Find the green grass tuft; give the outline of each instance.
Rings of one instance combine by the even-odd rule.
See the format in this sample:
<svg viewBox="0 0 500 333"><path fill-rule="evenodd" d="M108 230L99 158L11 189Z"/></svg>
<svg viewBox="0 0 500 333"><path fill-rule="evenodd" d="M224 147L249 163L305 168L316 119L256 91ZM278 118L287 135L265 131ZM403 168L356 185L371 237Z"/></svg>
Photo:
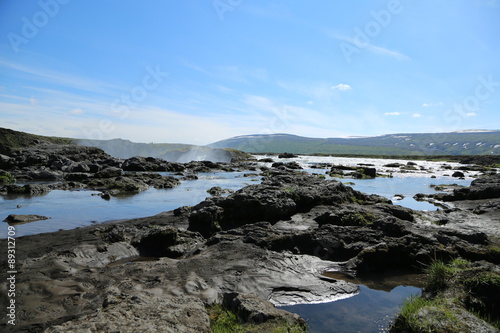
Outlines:
<svg viewBox="0 0 500 333"><path fill-rule="evenodd" d="M0 185L7 184L12 184L16 182L16 179L9 173L3 173L5 174L0 174Z"/></svg>
<svg viewBox="0 0 500 333"><path fill-rule="evenodd" d="M413 296L404 302L399 315L391 326L390 332L422 333L433 332L441 332L454 333L463 332L464 327L458 320L447 301L442 298L429 299L421 296Z"/></svg>
<svg viewBox="0 0 500 333"><path fill-rule="evenodd" d="M243 323L237 315L219 304L212 306L207 309L209 314L210 322L210 326L213 333L307 333L307 328L297 325L293 325L284 321L274 320L267 321L259 324Z"/></svg>
<svg viewBox="0 0 500 333"><path fill-rule="evenodd" d="M210 317L211 325L210 325L213 333L244 333L243 328L236 314L229 311L220 305L215 305L209 309L209 313Z"/></svg>

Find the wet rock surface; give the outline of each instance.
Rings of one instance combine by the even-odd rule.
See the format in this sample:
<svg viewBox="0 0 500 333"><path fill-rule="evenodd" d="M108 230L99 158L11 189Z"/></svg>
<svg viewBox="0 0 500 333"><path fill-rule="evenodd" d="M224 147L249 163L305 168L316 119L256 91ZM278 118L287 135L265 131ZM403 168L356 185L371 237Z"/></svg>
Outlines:
<svg viewBox="0 0 500 333"><path fill-rule="evenodd" d="M39 215L31 214L27 215L9 214L4 221L5 222L13 223L15 224L31 222L35 221L44 220L50 219L50 217Z"/></svg>
<svg viewBox="0 0 500 333"><path fill-rule="evenodd" d="M36 332L108 332L119 331L210 332L206 305L223 303L244 313L248 321L261 322L277 317L301 322L296 316L277 310L272 306L333 301L352 296L358 292L358 286L342 280L323 277L324 271L340 271L355 275L369 274L392 268L418 270L437 257L445 259L460 257L473 261L484 260L497 267L500 262L498 251L492 246L494 238L499 236L498 176L479 179L468 188L456 189L446 195L455 196L454 207L434 212L421 212L394 205L387 198L360 193L341 183L280 165L265 172L262 183L248 186L225 197L213 196L193 207L184 207L150 217L53 233L21 237L16 240L17 262L16 301L20 309L16 327L4 326L1 331ZM30 187L3 186L3 192L33 195L57 188L94 188L111 195L126 192L137 192L150 187L165 188L179 184L177 178L156 174L159 169L172 167L178 172L201 172L218 169L232 170L235 166L209 162L193 162L179 166L155 159L132 158L126 162L112 158L96 148L79 150L63 147L60 153L49 155L50 149L33 152L28 166L27 158L14 155L1 161L9 164L14 175L48 167L65 180L60 183ZM0 240L0 246L6 248L6 240Z"/></svg>
<svg viewBox="0 0 500 333"><path fill-rule="evenodd" d="M5 185L0 189L0 194L7 195L22 195L29 196L46 194L55 189L81 189L98 190L103 192L103 199L114 195L131 194L142 192L152 187L159 189L172 188L180 185L180 178L172 176L162 176L158 172L169 172L173 174L181 174L188 173L185 179L197 179L196 173L202 172L225 171L233 171L240 168L249 169L247 165L242 162L226 163L202 161L183 163L168 162L162 159L150 157L134 157L126 159L114 158L98 148L73 145L62 145L45 143L26 148L10 150L8 156L3 154L0 160L0 167L10 173L18 182L49 181L49 184Z"/></svg>

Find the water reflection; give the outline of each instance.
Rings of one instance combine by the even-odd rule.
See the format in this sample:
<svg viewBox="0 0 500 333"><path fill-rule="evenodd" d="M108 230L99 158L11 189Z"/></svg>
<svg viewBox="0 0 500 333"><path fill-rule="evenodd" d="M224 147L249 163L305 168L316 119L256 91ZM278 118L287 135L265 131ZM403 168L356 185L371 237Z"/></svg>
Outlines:
<svg viewBox="0 0 500 333"><path fill-rule="evenodd" d="M340 272L327 272L325 276L334 279L340 279L359 284L360 290L359 294L349 298L329 303L315 304L305 304L281 307L283 309L298 314L308 322L310 333L351 333L355 332L366 333L375 333L386 332L388 326L399 311L400 307L405 299L420 293L423 282L423 275L418 274L393 275L387 272L363 278L356 278Z"/></svg>
<svg viewBox="0 0 500 333"><path fill-rule="evenodd" d="M225 189L237 190L247 185L260 183L260 176L244 177L245 172L215 172L213 173L198 173L198 180L184 181L178 187L171 189L151 189L137 194L114 196L109 200L104 200L97 196L98 191L78 190L65 191L61 190L55 190L40 196L0 196L0 222L11 214L34 214L47 216L52 219L29 223L21 225L16 225L16 237L21 236L56 231L62 229L71 229L111 220L136 218L154 215L186 205L193 206L210 196L206 191L215 185ZM4 223L0 228L0 238L6 238L8 223Z"/></svg>

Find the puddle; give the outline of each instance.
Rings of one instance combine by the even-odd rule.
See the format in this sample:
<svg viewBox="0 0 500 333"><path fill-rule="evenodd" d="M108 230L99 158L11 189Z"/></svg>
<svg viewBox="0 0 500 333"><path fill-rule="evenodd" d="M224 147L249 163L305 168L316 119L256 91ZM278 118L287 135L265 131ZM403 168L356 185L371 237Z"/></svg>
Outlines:
<svg viewBox="0 0 500 333"><path fill-rule="evenodd" d="M348 281L359 285L360 292L352 297L328 303L316 304L304 304L280 307L280 308L298 314L307 321L309 328L308 333L357 333L376 333L387 332L387 328L398 312L404 300L414 295L419 295L426 276L422 274L404 274L387 271L382 273L362 278L356 278L341 272L326 272L322 275L328 278Z"/></svg>

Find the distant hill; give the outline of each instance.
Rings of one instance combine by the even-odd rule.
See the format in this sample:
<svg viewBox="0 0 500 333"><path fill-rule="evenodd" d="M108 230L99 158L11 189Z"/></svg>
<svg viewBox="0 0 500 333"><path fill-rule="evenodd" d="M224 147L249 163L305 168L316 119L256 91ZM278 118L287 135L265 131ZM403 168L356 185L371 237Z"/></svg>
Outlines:
<svg viewBox="0 0 500 333"><path fill-rule="evenodd" d="M9 152L12 149L29 147L35 145L46 142L48 143L61 144L71 144L75 143L74 139L69 138L53 137L43 136L26 133L4 128L0 128L0 153L4 154Z"/></svg>
<svg viewBox="0 0 500 333"><path fill-rule="evenodd" d="M97 147L102 149L111 156L122 158L129 158L135 156L152 157L161 158L168 161L184 163L196 160L208 160L214 162L228 162L232 160L244 159L248 159L250 156L242 152L231 149L222 149L184 144L173 144L163 143L159 144L151 143L135 143L128 140L119 139L105 140L86 140L70 138L51 137L36 135L4 128L0 128L0 154L8 154L14 149L30 147L48 143L53 144L74 144Z"/></svg>
<svg viewBox="0 0 500 333"><path fill-rule="evenodd" d="M348 154L371 155L481 155L500 154L500 131L486 131L477 130L460 132L440 133L393 134L369 137L335 138L310 138L287 134L253 135L239 136L213 143L207 146L214 148L228 148L240 150L250 153L281 153L286 152L300 154Z"/></svg>

